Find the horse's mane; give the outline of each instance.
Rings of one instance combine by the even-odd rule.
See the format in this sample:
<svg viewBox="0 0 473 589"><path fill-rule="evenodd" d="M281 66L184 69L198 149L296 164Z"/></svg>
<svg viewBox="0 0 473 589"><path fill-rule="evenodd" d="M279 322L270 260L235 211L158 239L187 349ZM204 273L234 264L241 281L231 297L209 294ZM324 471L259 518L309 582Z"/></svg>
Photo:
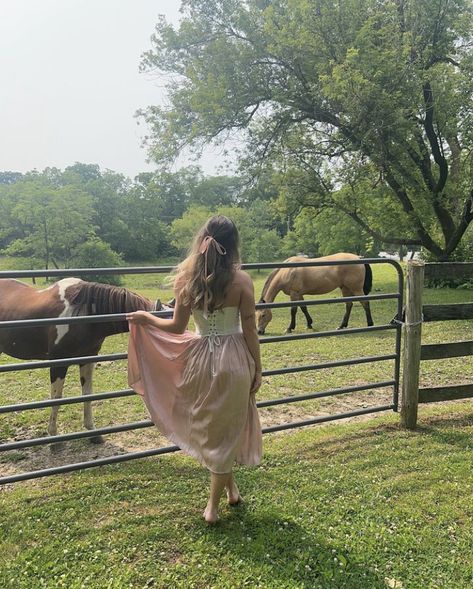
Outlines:
<svg viewBox="0 0 473 589"><path fill-rule="evenodd" d="M264 284L263 289L261 295L261 299L259 300L263 300L266 295L268 289L270 285L270 284L277 273L279 272L280 268L277 268L271 272L268 276Z"/></svg>
<svg viewBox="0 0 473 589"><path fill-rule="evenodd" d="M150 300L125 288L100 283L80 281L82 282L70 286L67 290L67 298L71 304L79 306L87 306L88 314L116 314L130 312L138 310L151 310L152 304Z"/></svg>

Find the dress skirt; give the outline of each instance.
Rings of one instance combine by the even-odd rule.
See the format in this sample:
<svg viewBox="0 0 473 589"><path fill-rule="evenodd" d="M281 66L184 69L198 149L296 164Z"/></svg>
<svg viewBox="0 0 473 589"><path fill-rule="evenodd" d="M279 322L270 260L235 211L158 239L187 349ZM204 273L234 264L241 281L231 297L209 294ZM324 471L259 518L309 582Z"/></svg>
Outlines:
<svg viewBox="0 0 473 589"><path fill-rule="evenodd" d="M204 336L188 331L182 334L171 334L153 326L131 324L128 351L128 385L142 396L152 420L162 434L178 446L182 451L195 458L212 472L220 474L229 473L235 463L250 465L259 465L262 453L262 433L254 395L249 394L255 373L255 364L242 333L233 333L228 335Z"/></svg>

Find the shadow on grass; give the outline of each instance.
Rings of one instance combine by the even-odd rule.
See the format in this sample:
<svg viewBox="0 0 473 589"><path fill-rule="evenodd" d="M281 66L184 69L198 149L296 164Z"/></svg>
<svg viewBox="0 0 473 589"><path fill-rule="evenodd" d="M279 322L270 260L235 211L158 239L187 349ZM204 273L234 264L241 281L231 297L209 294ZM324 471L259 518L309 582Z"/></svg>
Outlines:
<svg viewBox="0 0 473 589"><path fill-rule="evenodd" d="M277 514L255 514L244 506L232 509L233 513L208 530L205 536L208 543L214 546L220 544L222 550L226 547L239 562L247 564L247 568L254 571L254 578L250 580L272 587L305 587L329 589L359 589L363 587L374 589L386 588L385 580L370 568L370 563L363 562L349 554L341 552L328 542L326 538L320 537L314 527L307 529L290 518L281 519Z"/></svg>
<svg viewBox="0 0 473 589"><path fill-rule="evenodd" d="M427 419L427 422L433 426L438 427L458 427L473 426L473 412L467 412L469 413L461 414L457 413L454 415L447 417L438 417L434 416Z"/></svg>
<svg viewBox="0 0 473 589"><path fill-rule="evenodd" d="M339 452L345 448L349 449L355 443L388 435L398 435L400 432L408 436L413 436L421 434L428 434L448 443L457 443L466 447L473 445L471 432L465 431L455 431L455 428L473 427L473 414L469 411L464 414L457 413L449 417L441 417L431 416L423 418L420 416L418 425L415 430L404 430L399 422L389 423L374 423L362 429L351 432L347 431L340 433L338 428L334 431L330 431L331 424L324 425L324 433L329 435L315 438L301 453L308 454L312 451L323 450L325 457L332 452ZM277 435L283 436L288 434L285 432ZM309 431L306 427L301 431Z"/></svg>
<svg viewBox="0 0 473 589"><path fill-rule="evenodd" d="M473 413L463 415L458 415L446 418L433 418L424 423L419 424L416 431L424 435L428 435L438 442L458 446L465 449L471 449L473 446L473 439L470 431L465 430L461 431L456 430L453 428L463 428L473 426Z"/></svg>
<svg viewBox="0 0 473 589"><path fill-rule="evenodd" d="M208 481L208 474L200 468L181 463L175 466L172 460L163 460L159 466L150 462L145 465L127 464L120 479L99 480L95 472L88 473L68 496L75 494L81 499L84 513L90 509L90 516L97 514L97 507L101 504L105 506L110 533L125 530L128 535L132 534L134 543L140 545L153 538L153 543L166 542L165 551L170 553L168 565L173 566L172 558L179 552L183 560L212 562L213 571L202 571L204 580L212 585L231 587L233 574L236 586L257 586L285 588L304 587L318 589L385 589L384 576L373 570L373 563L356 551L356 546L347 550L321 533L312 518L306 522L296 515L287 513L280 503L263 504L258 496L263 490L252 476L243 478L242 487L248 500L237 508L226 507L222 498L221 518L215 526L207 526L202 519L202 509L205 504ZM110 513L107 506L110 496L114 496L114 505L124 500L122 508ZM90 495L94 495L94 501L89 501L86 510L82 499ZM268 485L277 487L279 479L275 477Z"/></svg>

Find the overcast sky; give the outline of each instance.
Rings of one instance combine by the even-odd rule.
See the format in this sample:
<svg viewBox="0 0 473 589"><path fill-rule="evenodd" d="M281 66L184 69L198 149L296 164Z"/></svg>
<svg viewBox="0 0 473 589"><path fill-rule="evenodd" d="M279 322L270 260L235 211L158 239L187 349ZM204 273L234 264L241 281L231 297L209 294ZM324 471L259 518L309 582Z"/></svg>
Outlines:
<svg viewBox="0 0 473 589"><path fill-rule="evenodd" d="M140 54L150 48L150 38L159 14L165 14L168 20L178 23L180 0L0 0L0 170L24 171L52 166L62 168L75 162L93 163L132 176L153 166L146 165L146 152L140 145L146 129L142 123L139 127L134 114L137 109L162 102L164 95L160 80L138 72ZM217 153L207 153L202 163L205 172L215 172L215 164L222 163Z"/></svg>

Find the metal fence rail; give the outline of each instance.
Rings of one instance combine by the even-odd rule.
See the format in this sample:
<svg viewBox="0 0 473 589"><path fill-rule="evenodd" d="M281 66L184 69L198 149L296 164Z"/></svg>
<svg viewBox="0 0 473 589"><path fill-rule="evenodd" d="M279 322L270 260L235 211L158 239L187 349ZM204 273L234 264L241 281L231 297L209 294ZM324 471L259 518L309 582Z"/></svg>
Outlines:
<svg viewBox="0 0 473 589"><path fill-rule="evenodd" d="M394 361L394 378L384 381L344 387L300 395L257 402L257 406L261 408L374 389L392 387L393 395L391 404L373 407L264 428L263 434L301 427L354 416L389 410L398 411L401 335L401 322L392 323L368 327L310 333L262 337L259 342L266 344L324 337L335 337L389 330L396 330L394 353L353 358L300 366L293 366L263 371L263 377L377 362ZM285 308L377 300L397 300L397 318L402 318L403 290L403 274L401 266L395 261L375 258L358 260L288 263L243 264L244 269L270 269L284 267L308 267L363 264L389 264L396 270L398 279L398 292L382 294L272 303L258 303L257 308ZM180 450L176 445L139 452L135 452L13 475L0 478L0 484L4 484L108 464L112 464L138 458L163 454ZM149 419L137 422L128 423L90 430L5 443L0 445L0 451L8 451L150 427L154 425ZM105 274L145 274L168 273L174 270L172 266L152 267L104 268L60 270L0 271L0 278L60 277ZM0 414L43 409L56 406L127 397L135 394L132 388L80 396L0 406ZM108 361L125 360L128 354L120 353L8 364L0 366L0 373ZM125 314L113 314L0 322L0 328L28 328L41 326L93 322L125 321ZM157 316L171 316L169 311L153 312Z"/></svg>
<svg viewBox="0 0 473 589"><path fill-rule="evenodd" d="M177 446L168 446L154 449L123 454L82 462L43 469L0 478L0 484L6 484L58 474L63 474L74 471L100 466L109 465L136 459L143 458L175 452L181 449ZM296 422L263 428L263 434L272 433L321 423L385 411L394 409L394 405L383 405L385 406L372 407L334 415L318 417L313 419Z"/></svg>
<svg viewBox="0 0 473 589"><path fill-rule="evenodd" d="M120 432L151 427L155 424L150 420L142 420L142 421L114 426L105 427L59 435L36 438L1 444L0 451L5 451L22 449L35 446L74 440ZM286 397L281 399L262 401L257 403L257 407L261 408L326 397L390 386L394 385L394 380L358 385L357 385L297 396ZM390 409L395 408L391 404Z"/></svg>

